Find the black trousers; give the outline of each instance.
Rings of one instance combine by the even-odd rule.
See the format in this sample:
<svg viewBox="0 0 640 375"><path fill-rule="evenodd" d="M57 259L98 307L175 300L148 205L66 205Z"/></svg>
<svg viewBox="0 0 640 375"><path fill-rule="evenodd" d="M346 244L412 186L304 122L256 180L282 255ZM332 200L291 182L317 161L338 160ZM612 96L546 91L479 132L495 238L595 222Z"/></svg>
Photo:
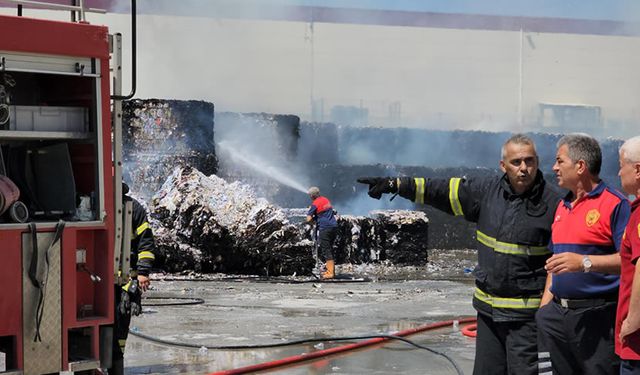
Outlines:
<svg viewBox="0 0 640 375"><path fill-rule="evenodd" d="M593 375L620 374L620 361L615 353L614 331L617 303L613 301L595 307L573 308L566 308L553 301L539 309L536 315L536 321L538 325L540 354L540 374L570 375L575 374Z"/></svg>
<svg viewBox="0 0 640 375"><path fill-rule="evenodd" d="M640 360L621 360L621 366L620 375L640 375Z"/></svg>
<svg viewBox="0 0 640 375"><path fill-rule="evenodd" d="M478 313L477 322L476 353L473 375L532 375L538 373L537 362L538 351L537 346L537 330L534 320L510 322L494 322L492 318Z"/></svg>
<svg viewBox="0 0 640 375"><path fill-rule="evenodd" d="M318 241L319 241L319 256L322 261L333 260L333 254L332 247L337 235L337 228L328 228L326 229L320 229Z"/></svg>
<svg viewBox="0 0 640 375"><path fill-rule="evenodd" d="M120 286L116 286L115 291L115 314L113 348L113 352L112 357L114 360L119 359L123 359L126 342L128 336L131 319L131 314L124 314L120 313L118 307L121 301L122 289Z"/></svg>

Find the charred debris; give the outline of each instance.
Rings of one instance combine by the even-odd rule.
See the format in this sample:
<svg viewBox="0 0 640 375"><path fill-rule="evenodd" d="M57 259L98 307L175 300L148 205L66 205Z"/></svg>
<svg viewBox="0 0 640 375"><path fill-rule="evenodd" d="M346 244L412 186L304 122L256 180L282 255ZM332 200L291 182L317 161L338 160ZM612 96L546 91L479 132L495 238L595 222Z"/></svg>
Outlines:
<svg viewBox="0 0 640 375"><path fill-rule="evenodd" d="M359 176L380 176L475 177L501 173L497 168L502 143L510 134L479 131L450 131L400 128L364 128L305 122L292 115L214 113L214 105L206 102L150 99L126 101L123 106L125 127L124 144L125 178L135 195L148 204L161 252L158 267L170 272L186 270L267 275L310 274L314 263L311 254L313 240L311 228L301 223L310 199L296 185L284 183L285 177L301 186L317 185L338 210L340 230L334 251L337 263L359 264L384 261L397 265L425 265L428 249L462 249L474 247L474 225L426 206L417 206L404 199L374 201L366 196L366 187L355 182ZM555 157L555 146L560 135L536 133L531 135L536 143L541 162L541 169L551 183L555 183L551 170ZM616 184L617 151L621 141L608 139L603 141L603 166L601 176L610 183ZM271 169L264 170L264 162L284 173L278 181ZM229 149L247 159L240 163L229 154Z"/></svg>
<svg viewBox="0 0 640 375"><path fill-rule="evenodd" d="M230 183L215 175L206 176L192 167L179 167L171 174L152 200L150 209L161 253L158 257L168 271L194 270L201 272L243 273L265 275L310 274L315 262L312 256L313 242L313 228L302 222L290 221L297 215L270 203L265 198L258 198L249 186L236 181ZM408 212L386 211L376 213L371 217L344 216L339 218L336 260L340 263L358 264L386 260L398 265L425 265L427 260L426 241L428 220L423 212Z"/></svg>

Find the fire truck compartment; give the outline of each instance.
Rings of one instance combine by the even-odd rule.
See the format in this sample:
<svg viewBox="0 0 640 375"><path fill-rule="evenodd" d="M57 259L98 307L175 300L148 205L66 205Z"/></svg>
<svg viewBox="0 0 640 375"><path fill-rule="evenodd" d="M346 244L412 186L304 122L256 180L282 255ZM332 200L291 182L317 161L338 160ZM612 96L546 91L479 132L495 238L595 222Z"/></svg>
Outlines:
<svg viewBox="0 0 640 375"><path fill-rule="evenodd" d="M69 75L75 68L76 62L84 59L31 55L23 58L15 55L9 68L13 67L17 70L0 72L0 84L4 85L5 100L9 103L9 119L0 128L1 171L17 185L20 191L20 201L28 209L29 217L38 221L89 221L100 220L103 211L99 177L102 166L101 153L102 133L95 130L101 127L102 109L99 105L102 95L98 76L94 74ZM6 214L0 218L0 224L16 222L16 218ZM92 73L100 71L93 61L90 65Z"/></svg>
<svg viewBox="0 0 640 375"><path fill-rule="evenodd" d="M47 131L70 132L81 132L85 133L89 131L89 112L87 108L81 107L39 106L10 106L10 111L9 130L28 131Z"/></svg>

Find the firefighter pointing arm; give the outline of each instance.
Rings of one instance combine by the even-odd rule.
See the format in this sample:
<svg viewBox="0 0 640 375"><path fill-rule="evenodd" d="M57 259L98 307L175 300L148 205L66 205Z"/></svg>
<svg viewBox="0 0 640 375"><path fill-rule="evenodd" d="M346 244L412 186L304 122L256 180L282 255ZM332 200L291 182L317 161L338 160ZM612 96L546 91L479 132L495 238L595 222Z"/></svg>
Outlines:
<svg viewBox="0 0 640 375"><path fill-rule="evenodd" d="M502 157L499 163L503 175L475 179L457 178L444 179L403 177L387 177L359 178L358 182L369 185L368 195L379 200L382 194L397 194L418 204L428 204L451 215L460 216L477 225L476 232L478 255L478 264L474 271L476 282L473 304L478 313L477 341L474 368L474 374L537 374L537 332L534 318L546 281L545 261L551 255L547 247L550 237L554 209L560 198L559 192L549 187L538 168L538 158L533 141L525 135L517 134L508 139L502 147Z"/></svg>

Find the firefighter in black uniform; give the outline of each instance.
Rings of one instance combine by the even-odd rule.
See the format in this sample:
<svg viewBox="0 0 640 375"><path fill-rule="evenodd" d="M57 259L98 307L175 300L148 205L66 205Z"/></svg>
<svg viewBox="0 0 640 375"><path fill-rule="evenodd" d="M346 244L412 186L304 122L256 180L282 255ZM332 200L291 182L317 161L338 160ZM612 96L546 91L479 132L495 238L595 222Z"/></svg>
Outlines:
<svg viewBox="0 0 640 375"><path fill-rule="evenodd" d="M496 176L474 179L459 178L439 179L402 177L398 178L359 178L358 182L369 184L369 196L379 199L383 193L398 193L403 197L421 204L428 204L451 215L461 216L477 225L478 264L474 271L476 282L473 305L477 312L478 323L474 374L518 374L537 374L537 330L534 318L545 285L546 273L544 267L546 260L551 254L547 247L549 243L554 212L560 198L560 192L546 183L538 166L538 158L533 141L525 135L517 134L508 139L503 146L500 167L504 174L500 177Z"/></svg>
<svg viewBox="0 0 640 375"><path fill-rule="evenodd" d="M132 315L140 315L142 311L141 306L141 294L150 287L149 274L155 259L154 253L156 248L152 230L148 222L145 208L135 199L127 195L129 189L127 185L123 183L123 202L132 201L132 232L130 261L131 267L131 278L125 285L116 286L115 301L115 316L114 339L112 362L112 368L108 370L110 375L114 374L119 375L124 373L124 365L123 358Z"/></svg>

